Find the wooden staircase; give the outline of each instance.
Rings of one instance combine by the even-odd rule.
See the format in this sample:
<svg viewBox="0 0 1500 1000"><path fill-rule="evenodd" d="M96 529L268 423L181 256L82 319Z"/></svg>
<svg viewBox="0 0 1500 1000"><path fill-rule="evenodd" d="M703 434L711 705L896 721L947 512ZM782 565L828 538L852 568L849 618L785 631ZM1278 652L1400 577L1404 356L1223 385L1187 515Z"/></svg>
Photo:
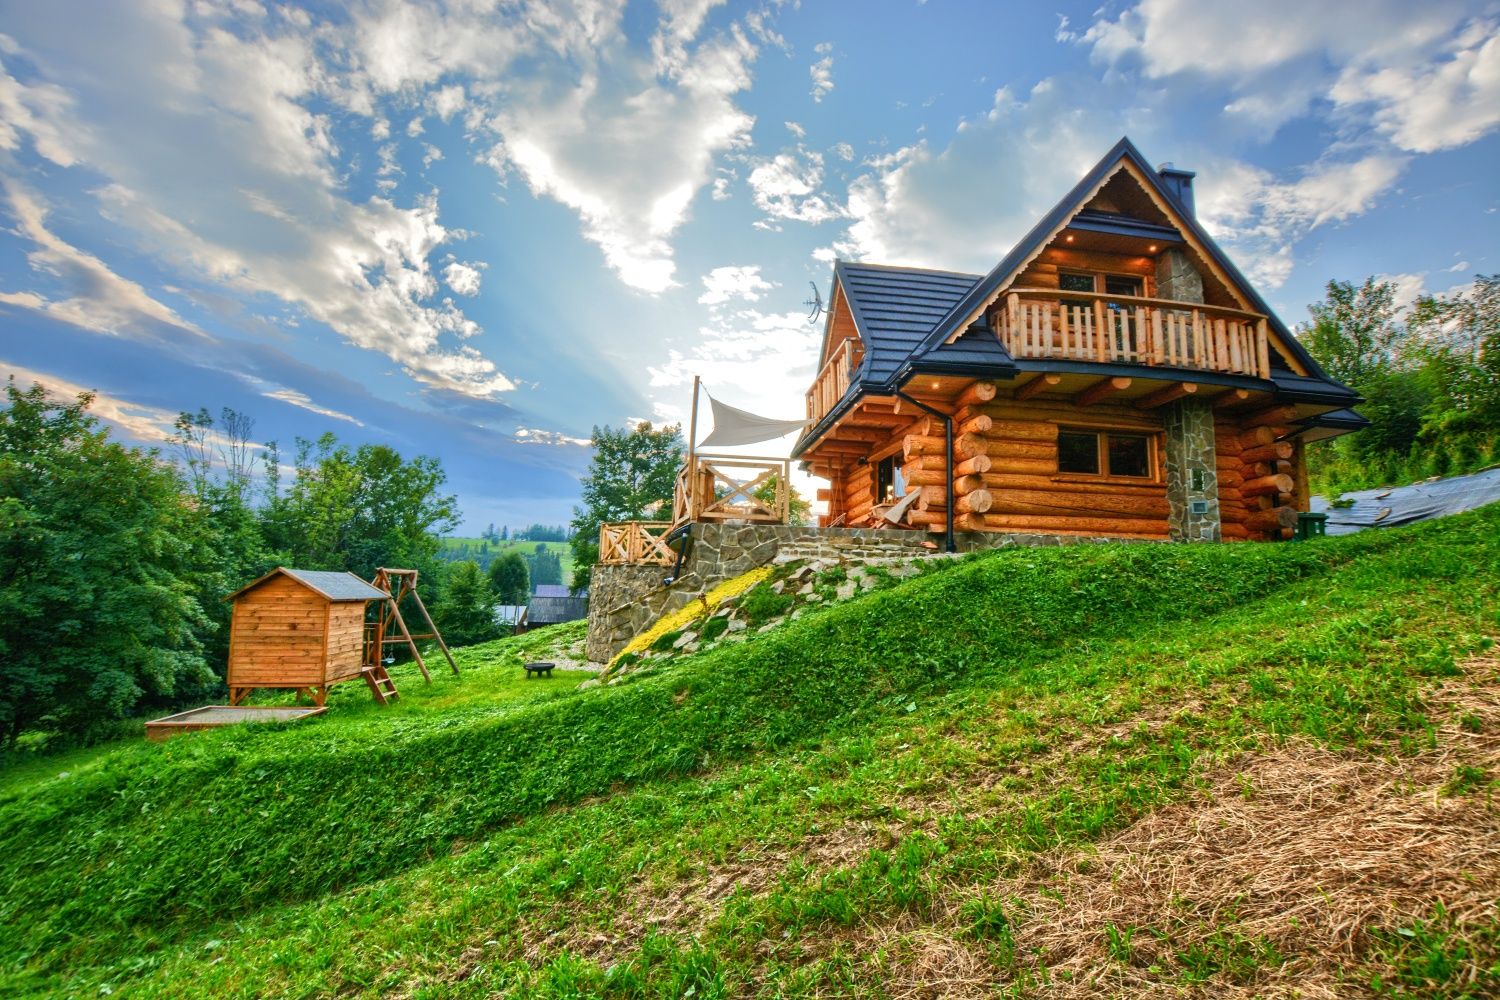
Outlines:
<svg viewBox="0 0 1500 1000"><path fill-rule="evenodd" d="M399 700L399 693L384 664L378 662L374 665L364 667L361 673L378 704L385 705L393 701Z"/></svg>

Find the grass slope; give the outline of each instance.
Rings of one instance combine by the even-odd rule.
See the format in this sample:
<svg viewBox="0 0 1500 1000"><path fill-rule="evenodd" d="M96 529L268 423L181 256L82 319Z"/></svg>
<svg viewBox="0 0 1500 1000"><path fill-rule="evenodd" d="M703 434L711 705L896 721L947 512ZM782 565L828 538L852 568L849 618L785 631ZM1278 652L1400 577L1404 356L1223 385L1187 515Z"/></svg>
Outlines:
<svg viewBox="0 0 1500 1000"><path fill-rule="evenodd" d="M1500 508L1438 523L1301 546L1107 546L986 553L616 685L582 691L537 687L502 697L499 664L520 660L505 642L463 652L466 676L431 689L485 691L404 715L337 709L327 719L274 731L222 732L99 754L64 778L19 780L0 789L1 985L19 991L81 992L126 985L143 995L237 995L407 992L419 996L541 995L890 994L893 978L922 967L916 943L936 934L961 944L987 988L1043 989L1050 958L1021 948L1036 901L992 895L991 886L1048 853L1101 843L1157 810L1192 798L1244 753L1303 738L1346 754L1411 756L1431 748L1440 721L1424 694L1499 630ZM1413 938L1372 927L1340 973L1372 990L1405 975L1458 981L1495 957L1495 917L1455 923L1436 908ZM1151 966L1165 984L1252 980L1288 965L1260 939L1236 937L1231 913L1226 926L1156 929L1200 942ZM1464 795L1490 795L1494 777L1480 766L1461 783ZM1433 945L1414 959L1401 950L1418 938Z"/></svg>

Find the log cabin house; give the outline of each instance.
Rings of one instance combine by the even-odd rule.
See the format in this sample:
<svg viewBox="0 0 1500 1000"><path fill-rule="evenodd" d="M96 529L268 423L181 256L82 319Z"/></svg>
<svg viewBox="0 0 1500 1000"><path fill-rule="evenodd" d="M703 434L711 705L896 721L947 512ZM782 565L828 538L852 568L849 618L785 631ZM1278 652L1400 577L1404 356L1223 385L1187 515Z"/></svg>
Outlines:
<svg viewBox="0 0 1500 1000"><path fill-rule="evenodd" d="M986 275L837 262L817 376L806 395L809 426L792 453L806 471L829 482L823 526L903 525L949 535L956 531L1174 540L1258 540L1288 537L1308 503L1305 444L1365 427L1354 391L1328 377L1195 219L1191 171L1151 166L1125 137Z"/></svg>

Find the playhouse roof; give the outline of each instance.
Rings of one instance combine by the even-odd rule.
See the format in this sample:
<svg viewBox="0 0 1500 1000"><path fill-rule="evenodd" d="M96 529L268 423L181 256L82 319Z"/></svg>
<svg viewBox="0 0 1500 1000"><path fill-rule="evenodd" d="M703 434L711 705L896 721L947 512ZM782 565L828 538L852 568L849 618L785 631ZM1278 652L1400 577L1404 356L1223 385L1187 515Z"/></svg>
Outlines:
<svg viewBox="0 0 1500 1000"><path fill-rule="evenodd" d="M226 600L232 600L278 575L285 575L330 601L343 602L382 600L389 596L352 573L345 571L322 571L302 570L279 567L232 593Z"/></svg>

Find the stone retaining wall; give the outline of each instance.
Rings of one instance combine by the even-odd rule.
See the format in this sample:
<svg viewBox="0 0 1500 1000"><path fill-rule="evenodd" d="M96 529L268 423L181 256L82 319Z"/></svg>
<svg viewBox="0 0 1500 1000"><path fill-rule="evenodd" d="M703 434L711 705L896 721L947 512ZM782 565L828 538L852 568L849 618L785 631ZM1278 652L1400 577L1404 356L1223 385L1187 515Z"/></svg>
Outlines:
<svg viewBox="0 0 1500 1000"><path fill-rule="evenodd" d="M917 558L935 553L923 545L929 541L941 545L942 536L916 531L858 528L824 528L777 525L740 525L695 523L681 576L669 585L662 583L674 568L655 566L595 566L591 576L587 656L591 662L608 663L629 641L663 615L676 610L718 584L776 560L783 550L792 558L862 561L886 558ZM1017 546L1040 546L1111 541L1107 538L980 532L955 535L958 552Z"/></svg>

